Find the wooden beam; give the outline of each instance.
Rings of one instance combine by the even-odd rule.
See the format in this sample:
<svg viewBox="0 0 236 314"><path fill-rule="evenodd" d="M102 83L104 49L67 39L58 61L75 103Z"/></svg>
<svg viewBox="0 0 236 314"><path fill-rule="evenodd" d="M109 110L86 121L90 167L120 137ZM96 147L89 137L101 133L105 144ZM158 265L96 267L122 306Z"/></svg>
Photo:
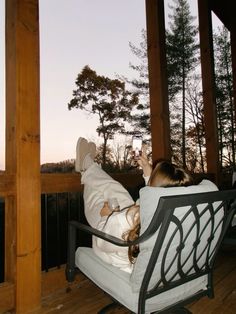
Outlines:
<svg viewBox="0 0 236 314"><path fill-rule="evenodd" d="M207 168L207 172L215 174L217 184L219 181L219 152L218 145L217 122L215 90L214 62L213 49L212 26L211 12L209 8L209 0L198 0L199 20L200 46L201 60L202 80L203 90L204 112L204 117L206 136L206 148Z"/></svg>
<svg viewBox="0 0 236 314"><path fill-rule="evenodd" d="M81 183L81 175L78 173L41 173L41 193L53 193L76 192L83 192L83 186ZM138 185L142 185L144 182L142 175L136 174L117 173L113 173L109 175L111 175L114 179L118 181L127 188L130 187L134 187Z"/></svg>
<svg viewBox="0 0 236 314"><path fill-rule="evenodd" d="M41 176L41 193L55 193L74 192L78 192L84 190L82 189L81 180L81 175L78 173L42 173Z"/></svg>
<svg viewBox="0 0 236 314"><path fill-rule="evenodd" d="M225 1L219 0L210 0L210 7L211 9L214 13L228 29L229 31L233 30L234 27L235 29L236 23L235 18L236 4L235 0L229 0Z"/></svg>
<svg viewBox="0 0 236 314"><path fill-rule="evenodd" d="M9 311L10 309L10 311L14 309L14 284L5 282L6 283L0 284L0 313L10 313Z"/></svg>
<svg viewBox="0 0 236 314"><path fill-rule="evenodd" d="M16 193L14 201L9 202L6 199L6 212L15 213L16 222L12 221L13 227L16 227L16 244L14 244L14 239L8 240L6 244L15 246L15 311L18 313L26 313L41 306L41 228L40 219L41 215L40 208L40 121L39 94L39 31L38 8L38 0L7 0L6 2L6 173L15 175L15 179ZM10 224L10 217L6 217L6 234L11 233ZM12 277L9 279L14 280L13 273L7 273L5 277Z"/></svg>
<svg viewBox="0 0 236 314"><path fill-rule="evenodd" d="M162 158L170 159L171 155L170 144L170 136L169 115L168 98L167 73L165 39L164 3L164 0L146 0L146 13L147 35L147 49L148 59L149 79L150 101L151 128L153 161Z"/></svg>
<svg viewBox="0 0 236 314"><path fill-rule="evenodd" d="M16 194L15 193L15 176L13 175L1 174L0 177L0 197L4 197L8 196Z"/></svg>
<svg viewBox="0 0 236 314"><path fill-rule="evenodd" d="M15 202L16 198L15 195L13 196L9 196L5 198L5 276L4 280L10 282L15 282L16 262L16 209Z"/></svg>

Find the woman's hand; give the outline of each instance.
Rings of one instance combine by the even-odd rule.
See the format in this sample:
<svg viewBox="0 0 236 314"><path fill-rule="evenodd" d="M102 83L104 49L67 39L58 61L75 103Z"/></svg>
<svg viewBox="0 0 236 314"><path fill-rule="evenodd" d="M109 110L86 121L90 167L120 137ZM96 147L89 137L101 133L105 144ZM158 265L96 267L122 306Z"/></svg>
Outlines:
<svg viewBox="0 0 236 314"><path fill-rule="evenodd" d="M138 161L137 161L139 165L140 165L143 170L143 173L145 177L146 177L150 176L152 172L152 168L148 161L147 156L145 152L144 152L143 151L142 156L139 157Z"/></svg>
<svg viewBox="0 0 236 314"><path fill-rule="evenodd" d="M101 217L105 216L109 216L112 212L111 208L109 206L107 201L103 203L105 204L104 205L100 212Z"/></svg>

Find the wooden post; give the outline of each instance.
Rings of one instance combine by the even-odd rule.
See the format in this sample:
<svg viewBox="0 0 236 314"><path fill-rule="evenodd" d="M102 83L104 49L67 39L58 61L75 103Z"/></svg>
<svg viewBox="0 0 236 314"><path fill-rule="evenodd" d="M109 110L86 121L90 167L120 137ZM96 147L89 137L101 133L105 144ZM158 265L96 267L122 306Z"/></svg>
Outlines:
<svg viewBox="0 0 236 314"><path fill-rule="evenodd" d="M198 0L199 20L200 44L201 61L202 77L203 93L204 109L204 117L206 136L206 147L207 169L209 173L213 173L216 179L216 183L219 183L219 152L218 145L217 122L215 91L214 64L213 47L212 29L212 25L211 12L209 8L209 0Z"/></svg>
<svg viewBox="0 0 236 314"><path fill-rule="evenodd" d="M11 243L15 248L15 307L16 313L26 313L40 306L41 298L41 237L40 233L41 229L40 219L41 215L40 202L40 122L39 95L39 31L38 8L38 0L7 0L6 2L6 173L15 175L15 183L16 191L13 201L6 200L7 207L6 214L10 208L11 217L8 215L6 222L7 227L6 234L10 233L10 217L14 226L16 226L16 244ZM13 280L13 275L8 268L6 272L6 276L7 280ZM9 238L8 242L14 240Z"/></svg>
<svg viewBox="0 0 236 314"><path fill-rule="evenodd" d="M151 128L153 161L162 158L170 159L171 155L170 144L169 108L168 105L167 69L166 60L165 37L164 5L164 0L146 0L146 13L147 35L147 47L148 59L149 79L150 101Z"/></svg>

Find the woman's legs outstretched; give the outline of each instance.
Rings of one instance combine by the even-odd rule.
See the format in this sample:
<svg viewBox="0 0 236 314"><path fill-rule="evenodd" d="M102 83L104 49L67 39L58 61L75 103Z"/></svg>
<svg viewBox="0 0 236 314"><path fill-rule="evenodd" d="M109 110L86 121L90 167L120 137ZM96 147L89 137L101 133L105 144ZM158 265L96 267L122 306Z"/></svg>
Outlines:
<svg viewBox="0 0 236 314"><path fill-rule="evenodd" d="M89 224L93 227L96 227L101 218L100 213L105 201L108 201L109 198L117 198L119 204L121 209L128 206L131 206L134 202L132 198L128 192L120 183L116 181L103 170L101 168L98 164L94 163L93 159L89 150L90 146L88 142L87 153L85 152L86 146L84 141L79 141L84 144L77 146L77 156L82 156L78 150L83 149L82 158L80 157L80 169L84 169L81 172L82 176L81 179L81 183L84 184L84 201L85 215ZM85 162L83 164L83 158Z"/></svg>

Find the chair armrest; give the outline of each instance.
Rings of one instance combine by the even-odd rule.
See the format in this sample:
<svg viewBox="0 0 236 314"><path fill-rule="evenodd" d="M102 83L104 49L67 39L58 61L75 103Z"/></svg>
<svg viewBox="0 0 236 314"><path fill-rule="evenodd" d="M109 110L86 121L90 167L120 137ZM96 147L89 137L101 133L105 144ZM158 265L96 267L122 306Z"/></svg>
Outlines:
<svg viewBox="0 0 236 314"><path fill-rule="evenodd" d="M116 237L115 237L103 232L84 224L80 223L77 221L69 221L68 230L68 249L67 262L65 272L67 281L71 282L74 281L76 272L75 261L75 253L77 244L76 243L76 234L77 230L81 230L82 231L100 238L111 243L115 245L122 246L128 246L132 244L133 242L124 241Z"/></svg>
<svg viewBox="0 0 236 314"><path fill-rule="evenodd" d="M116 245L121 246L129 246L132 242L125 241L111 235L96 229L90 226L80 223L76 221L70 221L69 224L69 229L70 227L73 228L78 229L87 233L93 235L109 242Z"/></svg>
<svg viewBox="0 0 236 314"><path fill-rule="evenodd" d="M77 221L69 221L68 230L68 255L66 269L65 271L67 280L70 282L74 280L75 276L75 253L77 244L76 243L76 233L78 229L89 234L95 236L113 244L118 246L125 247L138 244L146 240L152 236L159 226L158 220L156 217L158 217L158 211L156 211L150 225L143 234L133 241L125 241L106 233L81 223Z"/></svg>

